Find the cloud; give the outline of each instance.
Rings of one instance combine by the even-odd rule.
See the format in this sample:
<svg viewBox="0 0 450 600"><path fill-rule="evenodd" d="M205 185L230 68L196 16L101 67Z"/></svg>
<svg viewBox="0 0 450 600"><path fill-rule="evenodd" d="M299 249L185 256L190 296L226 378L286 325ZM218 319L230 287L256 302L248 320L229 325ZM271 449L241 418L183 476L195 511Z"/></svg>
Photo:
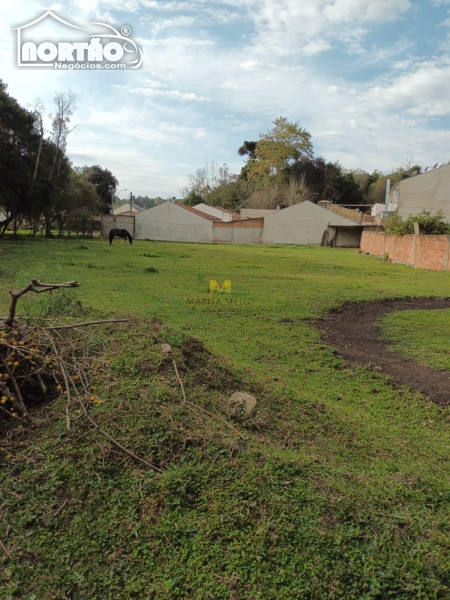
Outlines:
<svg viewBox="0 0 450 600"><path fill-rule="evenodd" d="M450 115L450 57L446 56L439 59L428 60L417 64L409 71L384 84L371 87L361 98L365 100L370 98L372 103L381 107L389 107L407 110L411 115L431 117Z"/></svg>
<svg viewBox="0 0 450 600"><path fill-rule="evenodd" d="M181 92L178 90L162 90L151 88L134 88L130 90L130 93L134 93L141 94L148 96L164 96L181 100L193 101L197 101L201 102L205 101L209 101L210 99L202 96L198 96L192 92Z"/></svg>
<svg viewBox="0 0 450 600"><path fill-rule="evenodd" d="M262 0L254 5L254 19L256 31L254 42L259 53L266 54L288 55L300 52L308 56L313 55L333 47L333 41L341 43L350 53L359 52L361 41L368 32L362 25L377 24L388 21L394 21L406 13L411 7L410 0L381 0L377 2L370 0L314 0ZM349 27L342 27L344 23Z"/></svg>

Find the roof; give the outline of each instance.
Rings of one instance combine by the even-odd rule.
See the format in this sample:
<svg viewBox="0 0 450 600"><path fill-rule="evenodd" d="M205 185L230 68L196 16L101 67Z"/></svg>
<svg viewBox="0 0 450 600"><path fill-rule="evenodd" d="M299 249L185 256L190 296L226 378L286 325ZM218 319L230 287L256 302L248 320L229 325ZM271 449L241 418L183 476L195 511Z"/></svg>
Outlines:
<svg viewBox="0 0 450 600"><path fill-rule="evenodd" d="M197 210L191 207L184 204L178 203L177 202L176 206L180 207L206 219L212 221L216 221L221 220L217 218L204 212Z"/></svg>
<svg viewBox="0 0 450 600"><path fill-rule="evenodd" d="M238 220L240 216L236 213L227 209L217 206L208 205L204 203L200 203L196 205L193 208L202 212L209 214L207 209L212 209L213 211L217 211L222 213L226 213L230 215L231 215L233 220Z"/></svg>
<svg viewBox="0 0 450 600"><path fill-rule="evenodd" d="M131 212L130 211L130 203L128 202L114 209L113 214L118 215ZM142 207L133 203L132 208L132 214L137 214L146 210Z"/></svg>

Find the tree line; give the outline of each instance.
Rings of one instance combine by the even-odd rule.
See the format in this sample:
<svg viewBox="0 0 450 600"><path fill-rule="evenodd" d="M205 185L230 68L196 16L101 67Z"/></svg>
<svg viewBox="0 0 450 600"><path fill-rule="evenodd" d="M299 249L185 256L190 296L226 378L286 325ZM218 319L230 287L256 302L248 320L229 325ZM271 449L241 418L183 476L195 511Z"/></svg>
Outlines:
<svg viewBox="0 0 450 600"><path fill-rule="evenodd" d="M6 84L0 79L0 237L9 226L15 232L24 221L34 236L41 228L49 238L55 227L61 236L64 231L84 232L94 215L110 213L114 194L119 183L110 171L98 165L79 167L73 167L66 153L68 136L75 130L70 121L76 108L75 96L71 91L54 93L54 112L50 115L52 128L48 132L44 126L45 107L38 97L32 107L24 108L8 93Z"/></svg>
<svg viewBox="0 0 450 600"><path fill-rule="evenodd" d="M277 206L286 207L304 200L314 201L328 200L338 204L365 204L384 203L385 198L386 178L390 176L392 184L421 171L421 167L409 159L402 166L395 169L388 176L377 170L369 174L362 169L345 169L337 162L331 162L320 156L314 156L311 135L297 123L291 123L283 116L273 121L274 127L260 136L259 141L244 141L237 153L246 159L246 163L239 174L231 174L226 164L219 166L212 162L188 176L188 183L183 190L184 202L191 206L203 202L236 211L243 207L266 209L273 209Z"/></svg>

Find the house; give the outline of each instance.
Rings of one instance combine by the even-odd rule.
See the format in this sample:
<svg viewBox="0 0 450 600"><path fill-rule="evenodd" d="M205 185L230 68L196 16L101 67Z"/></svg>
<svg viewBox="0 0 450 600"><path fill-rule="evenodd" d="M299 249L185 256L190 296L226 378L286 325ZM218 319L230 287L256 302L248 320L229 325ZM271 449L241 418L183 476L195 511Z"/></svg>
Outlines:
<svg viewBox="0 0 450 600"><path fill-rule="evenodd" d="M262 244L287 244L310 245L320 245L325 232L329 227L334 228L339 227L340 232L336 239L341 238L340 246L358 247L361 232L364 225L360 222L342 216L309 201L305 201L275 212L264 217L264 229L262 237Z"/></svg>
<svg viewBox="0 0 450 600"><path fill-rule="evenodd" d="M135 238L140 239L205 243L248 243L314 245L320 245L326 231L329 240L336 246L345 247L358 247L362 230L371 224L361 220L361 214L347 209L346 214L355 215L352 220L308 201L303 202L281 210L277 210L263 217L250 219L231 219L223 220L194 207L168 202L141 212L134 216L135 226Z"/></svg>
<svg viewBox="0 0 450 600"><path fill-rule="evenodd" d="M131 213L130 210L130 203L126 203L118 207L113 210L113 214L117 216L122 215L134 215L138 214L143 211L145 209L133 203L131 209Z"/></svg>
<svg viewBox="0 0 450 600"><path fill-rule="evenodd" d="M167 202L143 211L139 213L135 216L135 237L139 239L207 243L212 243L213 239L213 224L215 217L183 204L175 203L168 201Z"/></svg>
<svg viewBox="0 0 450 600"><path fill-rule="evenodd" d="M389 212L396 212L402 218L417 214L424 209L431 211L432 214L436 214L440 210L442 210L446 219L450 221L450 164L442 166L408 178L399 182L391 188L389 196Z"/></svg>
<svg viewBox="0 0 450 600"><path fill-rule="evenodd" d="M201 203L192 207L196 210L214 217L215 218L225 222L229 222L235 220L239 220L239 215L236 213L220 207L215 206L211 206L203 203Z"/></svg>

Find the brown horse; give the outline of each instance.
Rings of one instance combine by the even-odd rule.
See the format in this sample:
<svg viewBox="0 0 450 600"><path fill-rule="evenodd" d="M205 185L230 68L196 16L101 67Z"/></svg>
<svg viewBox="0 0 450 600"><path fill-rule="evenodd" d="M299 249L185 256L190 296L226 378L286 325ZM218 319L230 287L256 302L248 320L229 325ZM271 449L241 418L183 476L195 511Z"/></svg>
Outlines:
<svg viewBox="0 0 450 600"><path fill-rule="evenodd" d="M109 233L109 242L111 245L114 238L115 237L120 237L121 239L121 244L124 239L128 239L130 244L132 244L132 237L129 232L125 229L120 229L114 228L116 229L111 229Z"/></svg>

